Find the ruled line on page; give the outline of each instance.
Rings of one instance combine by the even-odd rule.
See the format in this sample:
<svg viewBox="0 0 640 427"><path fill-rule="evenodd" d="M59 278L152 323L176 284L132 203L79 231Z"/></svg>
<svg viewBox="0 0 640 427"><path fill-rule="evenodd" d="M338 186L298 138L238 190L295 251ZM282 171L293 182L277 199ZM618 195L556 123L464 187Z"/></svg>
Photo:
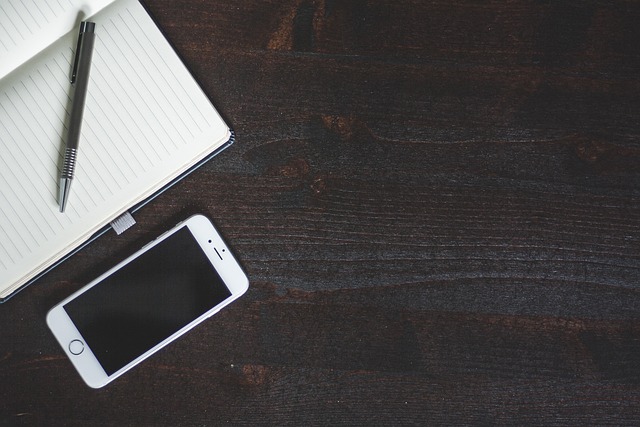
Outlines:
<svg viewBox="0 0 640 427"><path fill-rule="evenodd" d="M173 92L173 88L164 78L163 73L159 70L157 65L164 62L164 58L150 58L148 52L152 45L142 45L138 39L138 35L133 33L131 23L125 23L122 14L119 14L117 22L112 19L115 28L114 37L117 33L121 42L126 47L128 51L135 54L135 56L125 56L126 60L135 71L139 78L140 72L143 68L145 73L152 76L151 82L150 93L154 94L155 101L160 103L166 106L165 115L171 115L180 121L174 120L174 128L181 136L182 142L185 143L187 132L190 140L194 135L190 126L186 125L184 111L178 111L175 106L180 102L175 99L171 99L166 95ZM135 61L138 64L131 64Z"/></svg>
<svg viewBox="0 0 640 427"><path fill-rule="evenodd" d="M145 114L140 113L140 99L135 100L129 95L130 91L123 88L122 79L116 79L108 60L103 60L103 53L97 50L94 54L94 67L96 71L92 76L92 82L96 82L97 89L91 92L89 96L95 99L95 105L99 105L101 110L107 111L110 116L119 123L118 128L126 129L126 135L123 140L128 138L133 142L126 145L126 149L130 152L131 156L138 164L135 168L146 171L155 164L149 154L148 147L155 154L156 162L161 158L156 149L150 142L147 134L152 128L146 125Z"/></svg>
<svg viewBox="0 0 640 427"><path fill-rule="evenodd" d="M103 42L104 48L102 52L96 52L96 59L95 61L97 73L93 77L99 82L98 86L107 88L112 91L117 88L120 95L119 101L139 126L139 130L144 133L150 133L161 145L165 155L169 154L177 148L171 137L166 131L163 126L157 126L157 121L151 121L149 117L156 117L152 114L145 114L138 102L143 99L143 95L140 90L140 85L133 84L126 75L123 69L115 70L108 65L111 64L117 64L113 66L121 68L117 63L116 58L120 55L112 53L112 49L108 44L106 39L99 36L99 40ZM153 147L154 151L158 157L162 157L155 145L150 143ZM108 98L104 92L100 92L103 98ZM150 111L149 107L145 101L146 110ZM115 83L106 85L110 81Z"/></svg>
<svg viewBox="0 0 640 427"><path fill-rule="evenodd" d="M153 72L152 63L143 59L141 50L133 50L127 40L127 29L120 19L116 20L112 18L109 23L105 23L104 41L105 49L114 59L115 67L111 71L118 77L117 81L133 89L136 93L136 98L143 102L138 105L144 116L154 119L154 125L166 135L160 139L166 144L171 143L175 150L177 141L183 145L187 142L186 135L190 134L186 126L178 126L182 120L178 114L169 114L173 109L170 103L161 95L167 88L161 87L158 83L158 76Z"/></svg>
<svg viewBox="0 0 640 427"><path fill-rule="evenodd" d="M180 121L181 127L179 130L182 135L188 133L190 138L194 137L193 129L194 125L198 127L198 131L201 131L198 123L193 120L184 107L180 96L175 96L175 91L171 84L166 80L165 75L171 72L167 66L164 58L158 55L151 57L149 53L153 51L153 46L144 33L134 33L133 30L137 27L135 22L125 22L122 14L118 15L119 21L114 26L122 42L127 46L128 50L136 53L135 60L145 65L145 72L153 76L152 82L158 97L164 99L163 104L169 106L165 114L168 114L171 110ZM182 106L182 111L178 111L178 106ZM187 124L186 121L191 121L191 124ZM133 59L135 57L125 57Z"/></svg>
<svg viewBox="0 0 640 427"><path fill-rule="evenodd" d="M8 114L13 121L13 129L3 126L8 131L8 135L2 138L3 147L2 148L3 158L0 160L4 165L1 172L4 176L7 183L7 189L5 194L14 195L10 201L14 205L21 204L23 215L16 214L17 217L27 215L32 216L34 212L40 214L40 217L35 224L38 228L40 223L44 223L48 225L51 230L53 229L45 216L41 214L40 198L30 197L31 195L40 193L45 189L46 181L41 179L42 183L33 184L32 176L42 177L38 169L30 162L28 157L24 157L18 150L18 146L25 141L24 137L20 135L20 129L15 127L15 123L18 119L15 114L13 115L9 112L3 103L0 103L0 109ZM29 186L28 190L25 186L25 182Z"/></svg>
<svg viewBox="0 0 640 427"><path fill-rule="evenodd" d="M198 128L201 133L202 129L201 124L207 123L207 119L204 115L202 109L198 107L194 99L193 95L186 91L181 81L175 74L173 68L168 65L163 55L161 55L155 43L149 38L149 34L143 30L139 21L135 19L130 10L127 8L127 18L125 21L127 27L134 37L132 39L137 40L141 45L144 39L144 46L141 51L149 57L150 63L157 68L159 63L163 64L163 70L158 70L165 84L170 88L174 95L174 100L181 104L186 114ZM179 94L175 92L176 88L172 85L168 85L167 76L171 75L173 81L177 81L181 91ZM184 102L185 99L190 100L191 108L187 107ZM199 115L200 121L194 118ZM153 58L150 56L153 51Z"/></svg>
<svg viewBox="0 0 640 427"><path fill-rule="evenodd" d="M32 127L28 124L33 122L30 108L20 108L18 98L20 98L19 94L13 100L6 92L8 103L5 105L12 108L9 114L14 121L15 129L13 133L14 147L5 151L13 155L13 163L18 166L24 179L18 180L18 184L23 188L23 194L42 194L47 192L51 193L52 184L58 179L49 172L47 177L47 171L51 170L51 162L43 161L39 153L43 150L34 150L31 144L19 143L26 141L38 141L38 138L32 134ZM37 202L43 198L42 196L37 199L31 198L34 207L40 215L39 221L34 221L37 228L40 228L40 221L44 221L52 231L53 229L46 216L41 213L43 207ZM34 183L33 179L28 178L32 176L36 176L40 182ZM33 215L33 210L28 210L27 215Z"/></svg>
<svg viewBox="0 0 640 427"><path fill-rule="evenodd" d="M41 179L34 183L32 177L41 177L40 171L42 168L40 164L33 164L25 153L18 148L20 144L24 145L25 136L16 129L7 128L7 123L15 124L19 114L6 109L11 104L3 101L0 105L2 115L8 115L10 120L1 120L0 125L0 134L2 134L1 149L3 155L0 159L0 174L3 180L2 191L5 219L2 223L4 231L11 237L9 241L16 245L16 240L15 236L33 235L32 230L37 230L41 236L22 250L15 246L11 248L6 247L8 241L0 242L1 245L21 259L28 253L50 239L55 233L50 220L50 216L45 213L47 202L37 195L47 191L47 185ZM2 95L6 98L6 92Z"/></svg>
<svg viewBox="0 0 640 427"><path fill-rule="evenodd" d="M0 244L7 249L7 252L10 252L20 257L20 258L24 257L25 253L29 248L22 237L20 232L16 231L16 221L9 220L3 226L3 230L5 233L7 239ZM6 213L4 208L2 211L5 216L10 219L12 212ZM7 203L5 207L13 207L13 204ZM22 241L22 246L20 243Z"/></svg>
<svg viewBox="0 0 640 427"><path fill-rule="evenodd" d="M37 4L35 0L24 1L8 0L4 0L0 5L0 42L5 52L18 47L20 42L25 40L36 33L63 13L67 12L72 3L68 1L66 5L56 1L50 0L38 0Z"/></svg>

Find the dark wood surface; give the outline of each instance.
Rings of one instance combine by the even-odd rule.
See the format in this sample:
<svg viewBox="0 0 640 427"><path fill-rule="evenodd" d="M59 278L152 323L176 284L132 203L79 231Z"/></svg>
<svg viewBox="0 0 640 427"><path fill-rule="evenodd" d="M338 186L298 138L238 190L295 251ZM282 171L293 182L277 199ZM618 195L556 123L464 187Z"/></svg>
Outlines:
<svg viewBox="0 0 640 427"><path fill-rule="evenodd" d="M139 425L330 425L334 424L623 425L640 423L640 3L632 1L505 1L317 0L254 1L146 0L149 11L238 136L236 144L139 212L136 226L120 238L110 232L0 308L0 424ZM196 212L210 215L241 260L252 282L245 297L103 390L85 387L45 326L47 309L172 225Z"/></svg>

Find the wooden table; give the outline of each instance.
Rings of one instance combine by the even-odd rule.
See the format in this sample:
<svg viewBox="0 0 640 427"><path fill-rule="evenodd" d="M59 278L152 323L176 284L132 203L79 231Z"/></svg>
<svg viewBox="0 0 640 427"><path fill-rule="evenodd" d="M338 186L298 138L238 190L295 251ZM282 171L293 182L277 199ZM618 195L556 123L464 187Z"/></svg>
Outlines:
<svg viewBox="0 0 640 427"><path fill-rule="evenodd" d="M511 2L375 0L333 1L146 0L147 7L221 113L237 132L237 144L136 214L138 225L120 237L110 232L0 307L0 424L141 425L395 425L470 424L619 425L640 424L640 3L620 0L608 2L516 1ZM50 307L181 219L198 212L211 216L245 266L252 287L241 300L104 389L93 391L84 385L46 327L44 317Z"/></svg>

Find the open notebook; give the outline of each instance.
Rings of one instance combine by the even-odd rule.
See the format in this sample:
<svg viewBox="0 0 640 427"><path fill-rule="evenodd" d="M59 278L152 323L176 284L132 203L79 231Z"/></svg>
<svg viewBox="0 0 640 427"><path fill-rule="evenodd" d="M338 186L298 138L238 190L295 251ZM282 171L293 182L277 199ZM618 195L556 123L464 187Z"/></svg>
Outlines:
<svg viewBox="0 0 640 427"><path fill-rule="evenodd" d="M231 132L138 0L1 0L0 5L0 164L0 300L4 299L85 243L126 210L147 200L232 142ZM94 52L75 176L65 214L59 212L58 189L71 97L70 76L80 21L89 19L96 23Z"/></svg>

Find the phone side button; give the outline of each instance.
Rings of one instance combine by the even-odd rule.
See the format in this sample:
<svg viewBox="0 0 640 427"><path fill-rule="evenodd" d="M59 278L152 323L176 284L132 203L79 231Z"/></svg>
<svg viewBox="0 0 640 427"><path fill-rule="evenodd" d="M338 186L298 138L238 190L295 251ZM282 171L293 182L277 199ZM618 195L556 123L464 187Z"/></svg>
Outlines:
<svg viewBox="0 0 640 427"><path fill-rule="evenodd" d="M141 251L148 247L149 246L153 243L154 243L155 239L154 241L149 242L143 246L140 250Z"/></svg>
<svg viewBox="0 0 640 427"><path fill-rule="evenodd" d="M81 341L77 339L70 341L69 347L69 351L74 355L78 355L81 354L84 350L84 343Z"/></svg>

